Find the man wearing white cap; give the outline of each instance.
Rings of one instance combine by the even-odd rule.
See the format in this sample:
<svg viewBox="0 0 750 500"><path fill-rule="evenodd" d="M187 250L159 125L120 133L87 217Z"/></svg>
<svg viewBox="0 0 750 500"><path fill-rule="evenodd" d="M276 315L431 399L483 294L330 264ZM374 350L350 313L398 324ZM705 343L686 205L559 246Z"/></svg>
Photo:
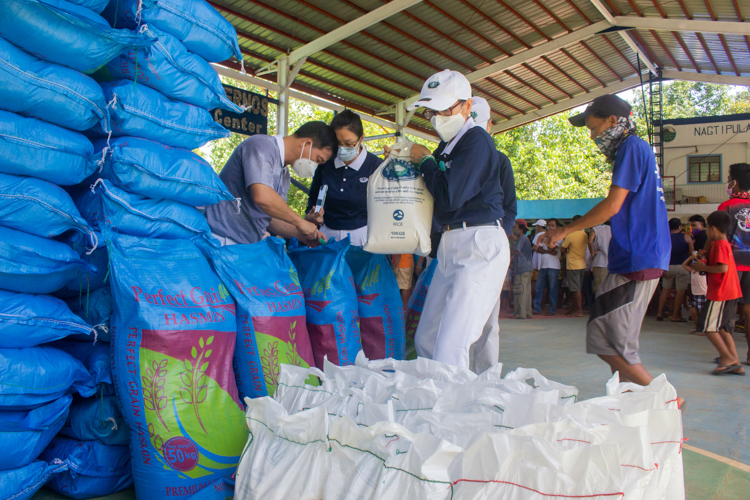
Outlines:
<svg viewBox="0 0 750 500"><path fill-rule="evenodd" d="M432 76L424 83L419 100L408 108L425 107L425 113L442 140L434 154L419 144L412 145L410 153L412 160L419 166L427 187L434 199L434 217L444 232L438 250L438 264L415 336L418 355L454 365L469 368L469 348L479 339L500 295L510 259L509 244L502 223L506 216L503 207L504 194L500 181L500 163L493 140L486 131L476 126L470 114L472 109L472 93L469 81L460 73L446 70Z"/></svg>

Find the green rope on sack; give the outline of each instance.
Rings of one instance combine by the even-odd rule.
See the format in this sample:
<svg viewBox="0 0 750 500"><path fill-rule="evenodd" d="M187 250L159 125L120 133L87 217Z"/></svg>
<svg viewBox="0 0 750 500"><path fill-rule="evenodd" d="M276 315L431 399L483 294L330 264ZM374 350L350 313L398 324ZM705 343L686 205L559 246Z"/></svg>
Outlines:
<svg viewBox="0 0 750 500"><path fill-rule="evenodd" d="M87 283L87 289L86 302L85 315L88 320L89 317L89 305L90 285L90 280L88 274L86 275Z"/></svg>
<svg viewBox="0 0 750 500"><path fill-rule="evenodd" d="M115 0L115 9L114 24L111 28L116 29L117 20L119 8L119 0Z"/></svg>

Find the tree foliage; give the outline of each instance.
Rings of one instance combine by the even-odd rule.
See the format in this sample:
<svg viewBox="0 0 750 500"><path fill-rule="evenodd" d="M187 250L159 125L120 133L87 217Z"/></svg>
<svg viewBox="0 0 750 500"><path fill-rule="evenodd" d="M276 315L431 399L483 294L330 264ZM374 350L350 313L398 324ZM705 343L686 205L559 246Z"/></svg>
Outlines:
<svg viewBox="0 0 750 500"><path fill-rule="evenodd" d="M496 146L510 158L514 172L518 199L567 199L605 197L611 180L611 165L607 164L590 138L588 129L572 127L567 120L573 111L568 111L498 134L494 138ZM663 112L665 118L681 118L750 112L750 88L734 88L721 85L674 81L663 84ZM322 120L329 124L335 113L305 102L292 99L290 103L289 129L290 133L309 120ZM214 142L199 152L219 173L234 150L246 137L232 133L228 138ZM639 135L647 140L646 115L643 101L649 102L648 86L644 85L644 92L636 88L630 100ZM309 196L292 184L288 197L288 203L298 214L303 214ZM393 133L390 129L363 120L365 137ZM393 137L365 143L370 152L381 152L384 146L395 143ZM264 95L265 90L236 80L223 79L225 83ZM268 117L268 134L276 134L276 108L271 104ZM438 144L408 135L409 140L423 144L433 151ZM312 179L300 179L292 172L293 177L306 186L310 185ZM269 97L276 97L272 91Z"/></svg>

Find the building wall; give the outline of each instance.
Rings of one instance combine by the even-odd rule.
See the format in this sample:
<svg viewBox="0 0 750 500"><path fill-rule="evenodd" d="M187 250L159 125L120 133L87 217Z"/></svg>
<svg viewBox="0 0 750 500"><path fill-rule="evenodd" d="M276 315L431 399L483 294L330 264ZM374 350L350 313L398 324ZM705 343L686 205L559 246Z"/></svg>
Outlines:
<svg viewBox="0 0 750 500"><path fill-rule="evenodd" d="M700 119L665 121L665 131L668 126L673 127L676 134L672 141L664 143L664 176L675 176L677 205L685 197L694 197L705 196L706 203L715 204L727 199L725 188L729 164L750 162L750 119L745 114L736 116L711 117L700 123ZM689 157L709 154L721 156L721 168L719 181L714 183L691 183L688 179L688 165ZM690 121L694 123L683 123Z"/></svg>

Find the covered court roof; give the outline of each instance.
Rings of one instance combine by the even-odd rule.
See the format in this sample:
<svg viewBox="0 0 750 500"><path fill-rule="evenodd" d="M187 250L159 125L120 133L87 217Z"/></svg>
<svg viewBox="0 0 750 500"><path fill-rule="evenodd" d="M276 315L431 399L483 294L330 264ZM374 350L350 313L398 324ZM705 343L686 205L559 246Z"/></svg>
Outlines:
<svg viewBox="0 0 750 500"><path fill-rule="evenodd" d="M379 116L434 136L428 121L421 116L406 114L403 107L414 101L426 77L445 68L463 72L471 81L476 95L486 98L493 111L496 133L584 104L600 94L620 92L648 80L648 72L660 72L664 78L750 86L750 23L745 21L750 4L743 0L211 0L208 1L236 27L247 73L362 112ZM221 64L236 69L240 66L232 60Z"/></svg>

